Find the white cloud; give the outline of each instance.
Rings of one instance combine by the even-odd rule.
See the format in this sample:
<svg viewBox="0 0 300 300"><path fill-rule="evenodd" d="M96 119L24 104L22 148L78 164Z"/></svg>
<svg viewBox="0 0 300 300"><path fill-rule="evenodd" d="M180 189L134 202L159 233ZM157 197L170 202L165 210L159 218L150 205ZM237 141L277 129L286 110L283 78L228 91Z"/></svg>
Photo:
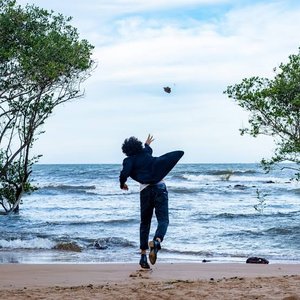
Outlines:
<svg viewBox="0 0 300 300"><path fill-rule="evenodd" d="M225 16L219 24L204 24L200 22L194 22L193 27L183 28L179 25L161 22L158 26L156 21L139 18L126 19L119 23L118 34L118 40L113 44L97 48L95 54L99 63L99 68L91 81L110 83L122 83L122 85L139 86L157 86L166 82L175 83L179 86L188 85L184 90L190 92L215 88L219 90L232 83L246 76L256 75L267 76L272 75L272 69L281 61L287 58L288 54L297 49L298 43L298 33L293 29L300 25L300 21L295 17L296 13L292 11L290 18L286 13L282 13L282 6L258 5L254 7L240 9ZM246 18L248 9L251 17L255 14L262 14L263 18ZM264 19L267 24L261 24ZM284 34L285 29L289 34ZM133 87L132 92L137 92ZM274 25L270 25L272 20ZM224 31L224 27L229 29Z"/></svg>
<svg viewBox="0 0 300 300"><path fill-rule="evenodd" d="M214 17L197 19L193 15L175 18L168 15L168 9L182 9L187 6L199 9L199 4L205 4L202 8L206 10L213 1L137 1L72 1L72 6L65 6L65 2L39 0L34 2L41 6L46 3L56 11L63 7L65 11L74 12L74 20L83 36L96 46L94 55L100 65L86 84L87 98L76 103L70 103L56 112L46 126L47 133L39 140L37 151L44 153L44 162L116 162L120 160L120 145L126 136L135 135L142 138L151 132L157 136L156 153L162 153L173 148L182 148L186 151L185 160L194 162L225 161L258 161L262 156L271 154L272 144L269 139L255 139L239 136L238 130L247 120L247 114L222 94L227 85L239 82L242 78L255 75L264 76L272 76L272 69L287 58L289 54L296 53L299 46L300 6L291 7L292 1L248 2L248 5L235 7L236 1L214 1L214 4L226 3L232 7ZM161 88L166 85L170 85L173 91L169 96ZM160 12L159 17L153 12Z"/></svg>
<svg viewBox="0 0 300 300"><path fill-rule="evenodd" d="M71 2L76 5L80 8L84 10L95 11L104 16L105 17L111 17L121 16L125 14L140 13L152 11L167 11L171 9L177 9L184 8L193 7L201 5L214 5L224 3L229 3L233 1L227 0L154 0L150 1L136 0L118 0L86 1L76 0Z"/></svg>

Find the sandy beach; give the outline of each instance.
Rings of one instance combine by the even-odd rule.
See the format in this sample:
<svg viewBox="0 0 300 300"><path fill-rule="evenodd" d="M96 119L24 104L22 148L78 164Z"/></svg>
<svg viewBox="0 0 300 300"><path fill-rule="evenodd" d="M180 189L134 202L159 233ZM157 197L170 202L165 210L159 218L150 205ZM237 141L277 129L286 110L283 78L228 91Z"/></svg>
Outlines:
<svg viewBox="0 0 300 300"><path fill-rule="evenodd" d="M51 264L47 265L39 264L0 264L0 299L140 299L259 299L278 299L293 300L300 299L300 264L280 264L258 265L254 264L204 263L193 264L189 263L171 263L157 264L149 271L141 270L137 264L109 264Z"/></svg>

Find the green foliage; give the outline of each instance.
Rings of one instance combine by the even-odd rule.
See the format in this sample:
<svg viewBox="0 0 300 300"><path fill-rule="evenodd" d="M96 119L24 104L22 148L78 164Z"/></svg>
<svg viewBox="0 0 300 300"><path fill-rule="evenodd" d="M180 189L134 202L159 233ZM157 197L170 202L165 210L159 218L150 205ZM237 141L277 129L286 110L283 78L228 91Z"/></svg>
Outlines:
<svg viewBox="0 0 300 300"><path fill-rule="evenodd" d="M27 171L23 169L23 165L19 161L15 161L10 164L6 171L5 176L1 178L0 193L1 200L5 200L8 205L8 208L6 207L7 210L13 206L16 200L16 195L21 192L28 193L37 190L30 182L22 180L27 177L25 173ZM33 161L29 161L29 169L33 165Z"/></svg>
<svg viewBox="0 0 300 300"><path fill-rule="evenodd" d="M258 200L258 204L254 205L254 209L260 213L262 214L266 206L267 206L266 201L266 196L268 196L267 194L263 194L262 192L257 189L256 192L256 197Z"/></svg>
<svg viewBox="0 0 300 300"><path fill-rule="evenodd" d="M34 190L28 181L33 165L39 157L30 158L30 151L39 134L43 133L42 126L57 105L82 96L81 83L89 77L91 71L94 66L94 62L91 58L93 47L85 40L80 40L77 30L70 25L71 18L30 5L24 7L18 6L14 0L0 0L0 203L6 211L14 209L22 194Z"/></svg>
<svg viewBox="0 0 300 300"><path fill-rule="evenodd" d="M272 136L277 146L273 157L269 160L263 159L262 163L265 170L268 171L277 163L287 161L295 163L296 178L300 179L299 173L300 171L300 74L300 51L298 54L290 55L287 63L281 63L279 68L274 68L275 75L273 79L254 77L243 79L241 83L232 86L228 86L225 92L228 96L236 101L241 107L250 112L249 121L249 127L240 129L242 135L246 133L254 137L262 134Z"/></svg>

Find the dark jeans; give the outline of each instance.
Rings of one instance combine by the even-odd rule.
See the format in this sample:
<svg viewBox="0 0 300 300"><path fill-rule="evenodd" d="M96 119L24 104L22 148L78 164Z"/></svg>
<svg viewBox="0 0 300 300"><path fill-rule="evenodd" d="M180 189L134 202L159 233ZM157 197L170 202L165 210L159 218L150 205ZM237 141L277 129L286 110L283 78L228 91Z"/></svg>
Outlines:
<svg viewBox="0 0 300 300"><path fill-rule="evenodd" d="M148 242L152 216L154 210L157 220L158 224L153 240L159 237L162 242L165 236L168 226L169 222L168 209L168 194L165 183L159 183L148 186L140 192L140 208L141 212L140 235L140 249L144 250L148 249Z"/></svg>

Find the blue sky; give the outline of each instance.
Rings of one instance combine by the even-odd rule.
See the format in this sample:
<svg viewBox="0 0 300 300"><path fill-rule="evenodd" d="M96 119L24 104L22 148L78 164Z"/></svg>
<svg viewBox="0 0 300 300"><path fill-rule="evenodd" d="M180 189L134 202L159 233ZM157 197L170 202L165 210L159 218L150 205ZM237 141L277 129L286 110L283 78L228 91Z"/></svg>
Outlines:
<svg viewBox="0 0 300 300"><path fill-rule="evenodd" d="M170 0L154 0L150 1L132 0L88 0L82 1L34 0L30 1L18 0L19 4L29 3L73 17L72 24L77 27L81 37L86 39L95 46L93 56L99 65L85 84L85 97L58 107L45 126L46 131L38 140L34 149L36 153L43 153L42 163L119 163L123 158L120 148L123 141L126 137L134 135L144 141L149 132L155 136L153 147L155 156L177 149L185 150L184 162L259 162L262 157L269 157L274 147L272 140L267 137L253 138L239 135L239 129L247 124L248 114L222 93L228 85L240 82L242 78L255 75L271 77L273 68L286 61L289 54L298 53L300 20L300 1L282 1ZM169 86L173 89L171 94L164 93L163 86Z"/></svg>

